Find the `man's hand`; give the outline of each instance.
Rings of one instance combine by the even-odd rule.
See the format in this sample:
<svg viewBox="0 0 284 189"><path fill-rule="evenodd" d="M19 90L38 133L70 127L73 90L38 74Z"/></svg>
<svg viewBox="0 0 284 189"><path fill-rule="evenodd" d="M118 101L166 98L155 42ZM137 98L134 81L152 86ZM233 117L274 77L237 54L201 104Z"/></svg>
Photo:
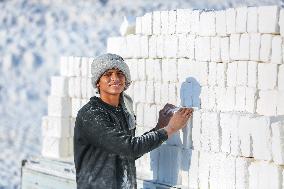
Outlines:
<svg viewBox="0 0 284 189"><path fill-rule="evenodd" d="M167 130L168 137L169 137L180 129L184 128L185 127L188 120L192 115L193 113L193 109L191 108L180 108L171 118L168 124L165 128L166 132Z"/></svg>
<svg viewBox="0 0 284 189"><path fill-rule="evenodd" d="M177 107L171 104L167 103L159 112L159 116L157 126L156 124L155 130L157 130L163 128L167 126L170 120L173 115L173 112L169 110L174 108Z"/></svg>

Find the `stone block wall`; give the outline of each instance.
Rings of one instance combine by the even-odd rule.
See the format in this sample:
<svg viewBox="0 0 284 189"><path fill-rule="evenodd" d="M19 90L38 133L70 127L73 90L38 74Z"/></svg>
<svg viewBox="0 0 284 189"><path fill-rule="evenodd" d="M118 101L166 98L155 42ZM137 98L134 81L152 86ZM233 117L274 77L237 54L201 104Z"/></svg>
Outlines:
<svg viewBox="0 0 284 189"><path fill-rule="evenodd" d="M177 133L157 149L145 155L136 161L138 179L184 188L251 188L283 188L284 150L284 71L283 61L284 11L276 6L265 6L263 7L248 7L230 8L226 10L210 11L183 9L164 11L155 11L136 18L136 33L122 37L109 37L107 51L121 55L130 67L132 82L130 88L126 91L134 100L134 109L137 116L137 135L142 134L155 126L158 116L158 111L168 102L179 106L194 107L195 111L193 116L184 129ZM72 126L78 110L94 92L91 87L90 82L89 68L92 58L64 57L61 61L61 76L52 77L52 91L48 101L48 116L43 118L43 156L60 158L72 156ZM151 187L156 188L154 183Z"/></svg>

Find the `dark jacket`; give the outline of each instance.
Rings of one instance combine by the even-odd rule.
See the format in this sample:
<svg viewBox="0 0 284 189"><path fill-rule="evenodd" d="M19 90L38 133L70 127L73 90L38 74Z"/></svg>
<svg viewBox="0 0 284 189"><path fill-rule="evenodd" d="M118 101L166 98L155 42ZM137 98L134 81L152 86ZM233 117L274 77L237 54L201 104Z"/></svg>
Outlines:
<svg viewBox="0 0 284 189"><path fill-rule="evenodd" d="M136 176L135 159L156 148L162 144L167 138L166 130L162 129L156 131L152 130L138 137L134 136L135 127L132 113L127 109L123 99L126 98L121 98L119 107L112 106L104 102L99 97L92 97L88 103L80 109L76 118L74 134L74 157L76 172L77 189L121 189L136 188Z"/></svg>

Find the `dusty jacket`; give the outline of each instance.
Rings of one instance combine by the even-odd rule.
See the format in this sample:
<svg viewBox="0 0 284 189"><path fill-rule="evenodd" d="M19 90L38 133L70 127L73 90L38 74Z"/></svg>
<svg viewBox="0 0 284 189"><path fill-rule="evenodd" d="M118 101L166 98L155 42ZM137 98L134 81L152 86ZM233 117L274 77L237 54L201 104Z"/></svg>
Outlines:
<svg viewBox="0 0 284 189"><path fill-rule="evenodd" d="M76 172L77 189L121 189L136 188L136 178L135 159L156 148L160 145L168 138L165 130L161 129L157 131L152 130L138 137L134 137L135 123L131 111L129 102L125 102L127 98L121 98L119 107L117 108L103 102L100 98L92 97L88 103L79 111L76 120L74 134L74 156Z"/></svg>

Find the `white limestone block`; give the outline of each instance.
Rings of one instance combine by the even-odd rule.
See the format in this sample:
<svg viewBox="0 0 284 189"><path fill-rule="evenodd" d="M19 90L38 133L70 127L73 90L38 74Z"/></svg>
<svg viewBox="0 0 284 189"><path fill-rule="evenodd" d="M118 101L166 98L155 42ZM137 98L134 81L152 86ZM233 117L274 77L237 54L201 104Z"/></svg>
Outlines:
<svg viewBox="0 0 284 189"><path fill-rule="evenodd" d="M284 130L284 126L283 121L279 121L271 124L272 138L271 137L272 148L272 152L273 162L279 165L284 165Z"/></svg>
<svg viewBox="0 0 284 189"><path fill-rule="evenodd" d="M65 138L49 137L43 137L42 148L41 154L45 157L57 158L61 158L66 157L69 155L68 144L69 138Z"/></svg>
<svg viewBox="0 0 284 189"><path fill-rule="evenodd" d="M231 117L233 116L229 113L220 113L220 119L221 137L221 152L228 153L232 152L231 151L231 132L230 123L232 122Z"/></svg>
<svg viewBox="0 0 284 189"><path fill-rule="evenodd" d="M221 53L221 58L222 62L230 62L230 46L229 37L223 37L220 39Z"/></svg>
<svg viewBox="0 0 284 189"><path fill-rule="evenodd" d="M142 15L142 34L148 35L152 35L153 32L152 27L152 23L153 25L152 21L153 16L152 12L150 12L146 13L143 17Z"/></svg>
<svg viewBox="0 0 284 189"><path fill-rule="evenodd" d="M88 78L87 81L87 98L88 98L92 97L96 95L96 92L91 82L91 78Z"/></svg>
<svg viewBox="0 0 284 189"><path fill-rule="evenodd" d="M118 54L124 57L127 57L131 55L128 53L127 52L127 41L125 37L109 37L107 40L107 52L110 53Z"/></svg>
<svg viewBox="0 0 284 189"><path fill-rule="evenodd" d="M240 60L240 34L234 34L230 35L230 59L235 60Z"/></svg>
<svg viewBox="0 0 284 189"><path fill-rule="evenodd" d="M188 34L186 39L187 53L188 53L186 57L192 60L195 60L195 44L196 36L194 35Z"/></svg>
<svg viewBox="0 0 284 189"><path fill-rule="evenodd" d="M48 126L49 128L48 121L48 116L43 116L41 120L41 135L44 136L45 136L48 131Z"/></svg>
<svg viewBox="0 0 284 189"><path fill-rule="evenodd" d="M162 62L162 78L163 82L168 82L166 81L175 82L177 81L177 60L175 59L163 59Z"/></svg>
<svg viewBox="0 0 284 189"><path fill-rule="evenodd" d="M68 78L63 76L52 76L51 79L51 95L55 96L62 97L68 96Z"/></svg>
<svg viewBox="0 0 284 189"><path fill-rule="evenodd" d="M259 33L251 33L250 36L250 60L256 61L260 61L260 56L261 40L261 34Z"/></svg>
<svg viewBox="0 0 284 189"><path fill-rule="evenodd" d="M146 80L146 64L145 59L138 59L137 66L137 70L139 82L140 81Z"/></svg>
<svg viewBox="0 0 284 189"><path fill-rule="evenodd" d="M153 30L153 34L157 35L161 34L161 12L159 11L154 11L153 14L153 24L152 26Z"/></svg>
<svg viewBox="0 0 284 189"><path fill-rule="evenodd" d="M146 76L146 80L149 81L154 81L155 73L156 75L153 64L156 64L153 62L157 62L157 59L146 59L145 62Z"/></svg>
<svg viewBox="0 0 284 189"><path fill-rule="evenodd" d="M154 103L154 82L152 81L147 81L146 84L146 102L149 103Z"/></svg>
<svg viewBox="0 0 284 189"><path fill-rule="evenodd" d="M218 35L219 36L225 36L227 35L226 26L226 12L225 10L221 10L219 11L215 11L216 21L216 32Z"/></svg>
<svg viewBox="0 0 284 189"><path fill-rule="evenodd" d="M235 170L236 166L235 161L236 158L232 156L226 156L225 154L221 154L223 155L220 155L220 162L222 162L220 165L220 169L218 177L219 177L219 185L218 189L231 189L235 188Z"/></svg>
<svg viewBox="0 0 284 189"><path fill-rule="evenodd" d="M156 59L155 62L154 60L152 65L154 70L155 75L154 76L154 81L160 81L158 82L162 81L162 64L160 59Z"/></svg>
<svg viewBox="0 0 284 189"><path fill-rule="evenodd" d="M48 96L48 116L54 116L69 117L71 114L71 101L69 97L62 97L52 96Z"/></svg>
<svg viewBox="0 0 284 189"><path fill-rule="evenodd" d="M193 149L196 150L200 150L201 148L201 142L200 138L201 132L201 111L198 110L193 112L192 123L192 141Z"/></svg>
<svg viewBox="0 0 284 189"><path fill-rule="evenodd" d="M77 117L77 114L81 107L81 99L79 98L72 98L71 102L72 104L72 117Z"/></svg>
<svg viewBox="0 0 284 189"><path fill-rule="evenodd" d="M240 138L239 133L239 125L240 115L235 113L233 114L231 114L231 120L229 128L230 128L230 141L231 139L230 146L231 151L230 153L235 156L240 156L241 154Z"/></svg>
<svg viewBox="0 0 284 189"><path fill-rule="evenodd" d="M193 63L193 64L195 68L194 69L196 72L196 76L195 78L198 83L198 85L203 86L207 86L208 84L208 62L197 62Z"/></svg>
<svg viewBox="0 0 284 189"><path fill-rule="evenodd" d="M264 160L270 161L272 159L271 144L271 130L270 125L271 121L269 117L261 116L257 117L255 117L251 118L251 122L252 126L251 133L253 144L252 146L253 150L253 156L255 159Z"/></svg>
<svg viewBox="0 0 284 189"><path fill-rule="evenodd" d="M47 124L43 125L46 127L41 131L43 131L42 134L43 137L55 137L59 138L70 137L70 125L69 118L64 118L52 116L48 116L47 119Z"/></svg>
<svg viewBox="0 0 284 189"><path fill-rule="evenodd" d="M227 65L229 64L223 63L218 63L217 66L217 85L220 87L225 87L226 85L226 81L227 77L226 72L227 74Z"/></svg>
<svg viewBox="0 0 284 189"><path fill-rule="evenodd" d="M284 100L284 93L283 91L279 91L277 97L277 115L284 115L284 102L283 104Z"/></svg>
<svg viewBox="0 0 284 189"><path fill-rule="evenodd" d="M215 88L216 94L216 110L223 111L224 111L224 110L226 106L224 99L227 98L226 93L226 88L224 87L219 87L219 86Z"/></svg>
<svg viewBox="0 0 284 189"><path fill-rule="evenodd" d="M162 97L161 88L161 83L159 82L155 82L154 85L154 98L155 104L161 104L161 95Z"/></svg>
<svg viewBox="0 0 284 189"><path fill-rule="evenodd" d="M282 59L282 45L283 41L281 36L273 36L272 41L272 46L271 59L271 63L282 64L283 60Z"/></svg>
<svg viewBox="0 0 284 189"><path fill-rule="evenodd" d="M202 36L215 36L216 34L216 27L215 16L215 12L213 11L203 11L205 12L201 12L200 16L200 20L199 25L200 23L199 30L199 35Z"/></svg>
<svg viewBox="0 0 284 189"><path fill-rule="evenodd" d="M257 86L258 79L257 78L258 67L258 63L253 61L249 61L248 64L248 69L247 67L248 77L247 75L248 84L247 82L248 87L256 88Z"/></svg>
<svg viewBox="0 0 284 189"><path fill-rule="evenodd" d="M144 126L149 128L153 128L156 124L156 120L157 120L156 114L157 110L156 109L156 105L151 104L147 103L145 104L144 105L144 115L143 113L144 117L143 119L144 121Z"/></svg>
<svg viewBox="0 0 284 189"><path fill-rule="evenodd" d="M201 88L200 98L201 100L201 108L207 110L209 109L209 88L208 86L204 86L202 87ZM187 98L187 104L191 106L192 106L192 96L191 98Z"/></svg>
<svg viewBox="0 0 284 189"><path fill-rule="evenodd" d="M68 138L68 156L74 156L74 142L73 137L69 137L71 138Z"/></svg>
<svg viewBox="0 0 284 189"><path fill-rule="evenodd" d="M69 120L70 118L69 122L70 120L70 135L72 139L74 136L74 131L76 118L70 117Z"/></svg>
<svg viewBox="0 0 284 189"><path fill-rule="evenodd" d="M221 144L221 130L219 122L220 122L220 115L218 113L214 112L207 113L209 117L205 120L207 120L211 123L207 123L212 125L208 126L210 130L210 149L213 152L220 152ZM202 129L203 132L203 127ZM203 124L201 125L203 126Z"/></svg>
<svg viewBox="0 0 284 189"><path fill-rule="evenodd" d="M245 99L245 111L250 112L248 113L252 113L254 114L256 110L257 95L258 93L257 94L257 89L253 88L246 88L245 91L246 94Z"/></svg>
<svg viewBox="0 0 284 189"><path fill-rule="evenodd" d="M236 32L239 33L243 33L247 32L247 22L248 8L246 7L239 7L237 8L236 9Z"/></svg>
<svg viewBox="0 0 284 189"><path fill-rule="evenodd" d="M209 65L208 81L209 86L216 86L217 84L217 63L215 62L210 62Z"/></svg>
<svg viewBox="0 0 284 189"><path fill-rule="evenodd" d="M168 102L175 105L177 104L177 93L176 84L174 83L169 83L168 88L169 86L168 92L169 90Z"/></svg>
<svg viewBox="0 0 284 189"><path fill-rule="evenodd" d="M241 155L245 157L253 157L252 148L253 142L251 137L252 127L253 127L252 122L252 118L248 115L241 115L239 118L238 133L240 141L240 145Z"/></svg>
<svg viewBox="0 0 284 189"><path fill-rule="evenodd" d="M273 90L268 91L264 91L260 90L259 93L259 97L257 101L257 105L256 112L261 115L271 116L276 115L277 99L277 91Z"/></svg>
<svg viewBox="0 0 284 189"><path fill-rule="evenodd" d="M168 34L169 28L169 11L162 11L160 12L161 24L161 34Z"/></svg>
<svg viewBox="0 0 284 189"><path fill-rule="evenodd" d="M176 32L177 13L176 10L170 10L168 13L169 18L168 33L169 34L175 34Z"/></svg>
<svg viewBox="0 0 284 189"><path fill-rule="evenodd" d="M247 10L247 32L250 33L257 33L258 31L258 8L256 7L248 7Z"/></svg>
<svg viewBox="0 0 284 189"><path fill-rule="evenodd" d="M74 63L74 58L76 57L70 56L68 58L68 76L70 77L75 76Z"/></svg>
<svg viewBox="0 0 284 189"><path fill-rule="evenodd" d="M149 36L141 36L140 39L140 57L144 58L148 58L149 54Z"/></svg>
<svg viewBox="0 0 284 189"><path fill-rule="evenodd" d="M88 75L88 67L89 69L88 62L89 64L88 59L87 57L81 57L81 73L82 77L87 77Z"/></svg>
<svg viewBox="0 0 284 189"><path fill-rule="evenodd" d="M199 151L197 150L192 150L191 155L189 171L189 179L188 186L192 188L198 188L199 176L198 178L199 172L198 173L199 169Z"/></svg>
<svg viewBox="0 0 284 189"><path fill-rule="evenodd" d="M181 150L181 149L175 146L162 145L159 149L159 158L158 165L159 163L158 176L158 181L164 183L172 185L175 185L180 184L181 181L180 178L177 178L178 173L180 166L182 157Z"/></svg>
<svg viewBox="0 0 284 189"><path fill-rule="evenodd" d="M66 56L61 56L60 59L60 75L63 76L68 76L68 65L69 65L68 61L68 57Z"/></svg>
<svg viewBox="0 0 284 189"><path fill-rule="evenodd" d="M161 85L161 103L164 104L168 103L169 99L169 83L163 82Z"/></svg>
<svg viewBox="0 0 284 189"><path fill-rule="evenodd" d="M282 8L280 11L279 20L279 24L278 22L280 29L280 35L283 36L284 36L284 32L283 34L284 30L284 11Z"/></svg>
<svg viewBox="0 0 284 189"><path fill-rule="evenodd" d="M145 122L144 117L144 111L145 113L144 108L144 103L136 103L136 117L137 115L136 120L138 126L144 126L144 120Z"/></svg>
<svg viewBox="0 0 284 189"><path fill-rule="evenodd" d="M262 90L274 89L276 87L277 83L277 65L275 64L269 64L262 63L258 64L258 88Z"/></svg>
<svg viewBox="0 0 284 189"><path fill-rule="evenodd" d="M211 147L210 143L211 125L210 113L208 112L203 112L201 116L201 133L200 137L201 143L201 149L204 151L210 151L210 147Z"/></svg>
<svg viewBox="0 0 284 189"><path fill-rule="evenodd" d="M210 43L211 45L210 40L211 42L210 37L197 37L195 40L195 59L198 61L210 61Z"/></svg>
<svg viewBox="0 0 284 189"><path fill-rule="evenodd" d="M238 62L234 62L227 64L227 86L232 87L236 87L237 85L237 70Z"/></svg>
<svg viewBox="0 0 284 189"><path fill-rule="evenodd" d="M81 99L81 108L89 102L89 99L85 98L83 99Z"/></svg>
<svg viewBox="0 0 284 189"><path fill-rule="evenodd" d="M191 151L192 149L192 116L187 122L185 127L182 130L182 143L183 141L182 147L187 150ZM187 168L187 172L188 170L190 168Z"/></svg>
<svg viewBox="0 0 284 189"><path fill-rule="evenodd" d="M210 169L209 182L210 188L217 188L219 187L219 183L220 177L219 179L221 163L224 163L222 162L221 162L223 154L219 153L211 153L210 156Z"/></svg>
<svg viewBox="0 0 284 189"><path fill-rule="evenodd" d="M278 23L279 19L279 14L280 10L278 6L274 5L276 6L262 6L258 7L258 18L259 16L258 23L258 31L261 33L279 33L279 27Z"/></svg>
<svg viewBox="0 0 284 189"><path fill-rule="evenodd" d="M165 35L158 35L156 40L158 41L156 41L157 45L156 43L157 47L156 47L157 49L157 57L160 58L164 57L164 45Z"/></svg>
<svg viewBox="0 0 284 189"><path fill-rule="evenodd" d="M183 82L189 77L190 61L187 59L181 59L183 58L177 60L177 70L178 80L179 82Z"/></svg>
<svg viewBox="0 0 284 189"><path fill-rule="evenodd" d="M126 36L126 52L124 57L127 58L134 58L141 57L140 52L140 37L139 35L135 35L131 34Z"/></svg>
<svg viewBox="0 0 284 189"><path fill-rule="evenodd" d="M138 81L137 84L139 86L139 90L137 92L135 89L135 93L138 93L140 94L137 94L138 98L138 101L141 102L146 102L146 83L147 85L146 81Z"/></svg>
<svg viewBox="0 0 284 189"><path fill-rule="evenodd" d="M178 37L175 35L167 35L164 42L164 56L167 58L176 58L178 50Z"/></svg>
<svg viewBox="0 0 284 189"><path fill-rule="evenodd" d="M249 187L249 167L251 163L254 160L251 158L238 157L237 159L236 157L236 189L248 189Z"/></svg>
<svg viewBox="0 0 284 189"><path fill-rule="evenodd" d="M219 43L221 43L220 39L221 41L220 37L211 37L211 55L210 53L211 59L210 57L211 61L217 62L221 62L221 44Z"/></svg>
<svg viewBox="0 0 284 189"><path fill-rule="evenodd" d="M230 9L226 9L226 28L227 34L231 34L236 32L236 10L233 8L228 8Z"/></svg>
<svg viewBox="0 0 284 189"><path fill-rule="evenodd" d="M249 34L244 33L246 34L241 34L240 41L240 60L249 60L250 54L249 49L250 51L250 41Z"/></svg>
<svg viewBox="0 0 284 189"><path fill-rule="evenodd" d="M189 33L193 34L197 34L199 33L200 21L200 17L201 11L199 10L193 10L191 13L191 18L189 22L190 22L190 28L191 32Z"/></svg>
<svg viewBox="0 0 284 189"><path fill-rule="evenodd" d="M79 57L74 57L73 62L74 60L73 67L75 75L75 76L79 77L77 76L81 76L81 58Z"/></svg>
<svg viewBox="0 0 284 189"><path fill-rule="evenodd" d="M74 94L76 98L81 98L81 77L75 77L74 80L74 85L75 89L74 90Z"/></svg>
<svg viewBox="0 0 284 189"><path fill-rule="evenodd" d="M238 61L237 64L237 85L240 86L247 86L248 78L248 65L246 61Z"/></svg>
<svg viewBox="0 0 284 189"><path fill-rule="evenodd" d="M271 57L271 51L272 35L270 34L263 34L261 37L260 54L260 61L266 62L270 61Z"/></svg>
<svg viewBox="0 0 284 189"><path fill-rule="evenodd" d="M209 189L209 184L210 166L210 154L209 152L201 151L199 157L199 168L198 172L199 182L199 187L203 189Z"/></svg>
<svg viewBox="0 0 284 189"><path fill-rule="evenodd" d="M131 97L133 100L134 98L134 83L132 82L131 84L125 92L125 93Z"/></svg>
<svg viewBox="0 0 284 189"><path fill-rule="evenodd" d="M254 163L253 161L249 167L249 189L256 189L275 188L280 189L282 184L282 178L281 180L282 174L282 169L278 166L272 163L269 163L265 161L255 161Z"/></svg>
<svg viewBox="0 0 284 189"><path fill-rule="evenodd" d="M278 76L278 89L284 91L284 65L280 65L279 67Z"/></svg>
<svg viewBox="0 0 284 189"><path fill-rule="evenodd" d="M135 34L142 34L142 17L136 17L135 32Z"/></svg>
<svg viewBox="0 0 284 189"><path fill-rule="evenodd" d="M126 59L124 60L127 65L128 65L130 72L131 76L131 80L134 81L135 81L139 80L138 73L138 67L137 69L138 63L138 59Z"/></svg>
<svg viewBox="0 0 284 189"><path fill-rule="evenodd" d="M178 35L178 48L177 57L185 57L190 59L194 59L194 47L195 35L187 34L182 34Z"/></svg>
<svg viewBox="0 0 284 189"><path fill-rule="evenodd" d="M140 159L139 157L140 165L137 171L139 176L141 179L150 180L157 180L158 174L158 168L159 154L159 150L157 149L155 149L149 153L144 154Z"/></svg>
<svg viewBox="0 0 284 189"><path fill-rule="evenodd" d="M225 97L224 102L223 111L233 111L235 110L236 100L236 88L234 87L227 87L225 92L226 98Z"/></svg>
<svg viewBox="0 0 284 189"><path fill-rule="evenodd" d="M157 56L157 36L153 35L149 37L149 42L148 46L149 44L149 50L148 48L149 52L149 57L152 58L156 58Z"/></svg>
<svg viewBox="0 0 284 189"><path fill-rule="evenodd" d="M190 24L189 20L191 19L191 11L193 10L189 9L177 9L176 15L177 15L176 29L176 33L189 33L190 31Z"/></svg>
<svg viewBox="0 0 284 189"><path fill-rule="evenodd" d="M238 111L245 111L246 99L246 87L236 87L236 97L235 110Z"/></svg>

